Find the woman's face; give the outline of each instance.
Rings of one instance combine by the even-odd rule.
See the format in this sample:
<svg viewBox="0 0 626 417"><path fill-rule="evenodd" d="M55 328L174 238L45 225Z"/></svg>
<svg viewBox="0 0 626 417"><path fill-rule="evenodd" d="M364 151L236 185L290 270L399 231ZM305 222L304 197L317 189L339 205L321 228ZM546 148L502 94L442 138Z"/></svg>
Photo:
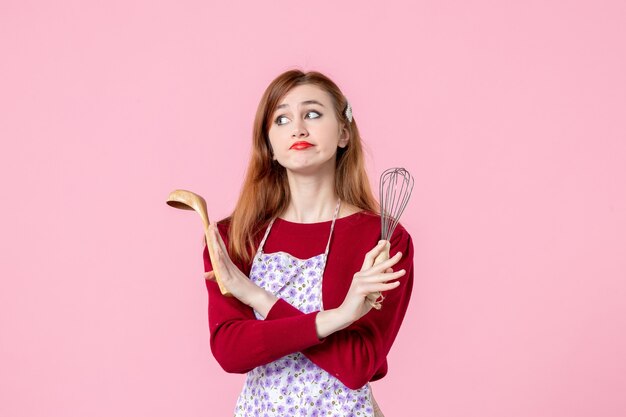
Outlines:
<svg viewBox="0 0 626 417"><path fill-rule="evenodd" d="M330 167L334 169L337 147L344 147L348 144L349 132L345 125L337 120L331 96L325 91L314 85L305 84L294 87L284 96L271 117L271 126L268 132L269 139L274 153L274 159L286 169L303 174L310 175Z"/></svg>

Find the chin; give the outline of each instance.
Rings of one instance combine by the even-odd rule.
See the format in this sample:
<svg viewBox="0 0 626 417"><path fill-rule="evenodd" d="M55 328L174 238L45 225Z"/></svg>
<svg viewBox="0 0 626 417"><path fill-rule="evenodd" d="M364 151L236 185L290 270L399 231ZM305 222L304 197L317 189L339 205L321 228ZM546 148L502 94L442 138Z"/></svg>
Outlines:
<svg viewBox="0 0 626 417"><path fill-rule="evenodd" d="M304 175L308 176L313 175L321 171L319 165L313 164L308 165L295 165L285 166L286 171L289 173L299 175Z"/></svg>
<svg viewBox="0 0 626 417"><path fill-rule="evenodd" d="M278 163L288 171L290 171L295 174L310 175L320 172L325 171L330 168L334 168L336 163L336 153L329 155L318 154L312 155L289 155L290 157L285 160L279 158Z"/></svg>
<svg viewBox="0 0 626 417"><path fill-rule="evenodd" d="M285 167L288 173L299 175L307 176L318 175L322 175L327 174L334 171L335 164L334 160L324 164L309 164L305 165L289 166Z"/></svg>

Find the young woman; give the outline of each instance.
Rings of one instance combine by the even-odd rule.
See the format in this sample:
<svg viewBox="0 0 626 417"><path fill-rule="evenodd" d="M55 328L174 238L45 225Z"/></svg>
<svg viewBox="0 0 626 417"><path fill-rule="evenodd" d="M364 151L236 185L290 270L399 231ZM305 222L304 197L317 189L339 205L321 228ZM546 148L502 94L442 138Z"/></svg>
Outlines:
<svg viewBox="0 0 626 417"><path fill-rule="evenodd" d="M277 77L267 88L259 104L254 124L252 154L239 200L231 216L210 226L210 239L215 251L213 266L206 245L203 253L209 304L210 345L214 356L226 372L248 374L235 408L235 416L374 416L375 407L369 382L382 378L387 372L386 358L400 327L410 299L413 279L413 246L409 233L399 224L390 240L390 259L374 266L374 259L383 249L378 203L373 198L365 170L360 135L349 104L335 83L321 73L290 70ZM219 271L222 283L234 297L223 297L215 280L214 268Z"/></svg>

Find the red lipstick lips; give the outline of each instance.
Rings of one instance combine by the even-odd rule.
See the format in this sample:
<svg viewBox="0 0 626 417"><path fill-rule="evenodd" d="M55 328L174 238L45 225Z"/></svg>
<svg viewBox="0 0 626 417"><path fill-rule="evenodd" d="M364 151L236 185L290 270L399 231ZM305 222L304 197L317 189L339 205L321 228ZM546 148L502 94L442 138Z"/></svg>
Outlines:
<svg viewBox="0 0 626 417"><path fill-rule="evenodd" d="M313 146L315 146L310 143L305 141L298 141L300 142L295 142L289 149L301 150L306 149Z"/></svg>

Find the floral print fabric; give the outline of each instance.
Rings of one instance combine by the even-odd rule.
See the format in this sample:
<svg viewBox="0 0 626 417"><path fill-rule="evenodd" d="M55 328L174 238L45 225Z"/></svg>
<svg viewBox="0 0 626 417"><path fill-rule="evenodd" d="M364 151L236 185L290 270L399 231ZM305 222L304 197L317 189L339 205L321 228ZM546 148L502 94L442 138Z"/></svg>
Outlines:
<svg viewBox="0 0 626 417"><path fill-rule="evenodd" d="M284 299L304 313L309 313L321 309L321 284L323 269L325 265L325 253L306 260L301 260L283 252L278 252L271 254L258 254L252 267L250 277L256 284L279 297ZM258 314L255 310L256 319L264 319Z"/></svg>
<svg viewBox="0 0 626 417"><path fill-rule="evenodd" d="M283 357L271 363L257 367L248 373L243 389L238 398L235 410L235 417L349 417L370 417L374 416L369 383L357 390L351 390L336 378L316 365L300 352L296 352ZM308 259L299 259L285 252L266 254L262 252L264 239L254 259L249 278L258 285L290 303L304 313L308 313L323 309L321 297L322 278L327 256L327 252ZM256 319L264 319L255 310Z"/></svg>

